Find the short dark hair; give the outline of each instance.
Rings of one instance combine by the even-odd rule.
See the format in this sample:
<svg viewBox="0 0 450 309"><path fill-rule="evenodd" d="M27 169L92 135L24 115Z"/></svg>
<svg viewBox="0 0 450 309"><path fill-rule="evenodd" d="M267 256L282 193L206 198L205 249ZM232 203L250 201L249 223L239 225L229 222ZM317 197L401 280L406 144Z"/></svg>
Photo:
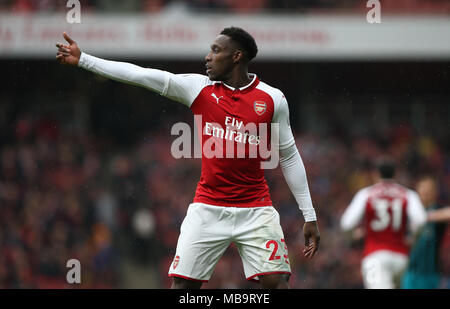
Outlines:
<svg viewBox="0 0 450 309"><path fill-rule="evenodd" d="M253 37L247 32L241 28L237 27L228 27L224 28L220 34L228 36L242 48L248 60L249 61L253 59L257 55L258 49L255 41Z"/></svg>
<svg viewBox="0 0 450 309"><path fill-rule="evenodd" d="M377 161L376 166L381 178L384 179L391 179L394 177L396 168L396 164L395 164L394 160L388 157L384 157L382 158L381 158Z"/></svg>

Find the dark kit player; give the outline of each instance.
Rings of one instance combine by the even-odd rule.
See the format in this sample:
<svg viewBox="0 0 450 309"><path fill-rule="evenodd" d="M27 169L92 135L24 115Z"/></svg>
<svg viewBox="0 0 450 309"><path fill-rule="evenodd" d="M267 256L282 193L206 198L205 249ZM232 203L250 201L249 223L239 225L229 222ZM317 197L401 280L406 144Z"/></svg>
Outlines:
<svg viewBox="0 0 450 309"><path fill-rule="evenodd" d="M248 125L268 125L267 135L271 136L270 124L276 124L280 164L284 177L302 212L305 219L303 230L305 241L304 255L311 259L319 248L320 236L310 195L304 166L293 137L289 122L289 111L286 99L281 91L264 83L254 74L248 74L248 63L257 55L257 46L252 36L240 28L231 27L223 30L211 45L211 51L205 56L207 76L196 74L174 74L160 70L144 68L128 63L108 61L81 52L76 44L67 34L63 34L69 45L58 44L57 61L62 64L77 66L115 80L144 87L189 107L195 116L201 116L199 127L203 147L213 139L222 152L226 152L231 143L234 149L244 146L248 155L249 145L258 146L259 137L242 130ZM243 262L245 275L248 280L259 281L263 288L288 288L290 269L287 249L278 213L273 206L261 164L262 156L250 157L206 156L202 147L202 170L193 202L189 205L187 214L182 224L175 256L168 275L174 277L173 288L200 288L202 283L209 280L216 264L228 246L233 242L237 247ZM222 135L226 126L232 137Z"/></svg>

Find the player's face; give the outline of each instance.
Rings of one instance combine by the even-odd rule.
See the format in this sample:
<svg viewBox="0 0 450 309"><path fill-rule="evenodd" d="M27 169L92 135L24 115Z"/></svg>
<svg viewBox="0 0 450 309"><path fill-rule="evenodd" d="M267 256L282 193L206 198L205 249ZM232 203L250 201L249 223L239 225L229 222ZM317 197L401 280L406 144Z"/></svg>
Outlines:
<svg viewBox="0 0 450 309"><path fill-rule="evenodd" d="M206 64L206 73L212 81L213 80L222 81L227 79L230 75L235 64L236 49L234 45L229 37L225 35L219 35L214 42L210 45L210 52L205 56Z"/></svg>
<svg viewBox="0 0 450 309"><path fill-rule="evenodd" d="M436 187L433 181L429 179L425 179L418 183L416 189L425 207L431 206L436 200L437 196L437 192Z"/></svg>

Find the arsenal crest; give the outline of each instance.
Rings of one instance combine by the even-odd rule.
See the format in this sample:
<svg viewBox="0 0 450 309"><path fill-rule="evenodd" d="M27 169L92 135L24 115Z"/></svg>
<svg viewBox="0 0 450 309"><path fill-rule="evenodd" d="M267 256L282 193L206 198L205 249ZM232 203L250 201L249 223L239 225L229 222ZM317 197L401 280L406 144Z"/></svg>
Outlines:
<svg viewBox="0 0 450 309"><path fill-rule="evenodd" d="M177 269L175 268L177 267L179 263L180 257L177 255L174 260L173 263L173 269Z"/></svg>
<svg viewBox="0 0 450 309"><path fill-rule="evenodd" d="M266 102L262 101L255 101L254 104L254 111L260 116L266 112L267 106Z"/></svg>

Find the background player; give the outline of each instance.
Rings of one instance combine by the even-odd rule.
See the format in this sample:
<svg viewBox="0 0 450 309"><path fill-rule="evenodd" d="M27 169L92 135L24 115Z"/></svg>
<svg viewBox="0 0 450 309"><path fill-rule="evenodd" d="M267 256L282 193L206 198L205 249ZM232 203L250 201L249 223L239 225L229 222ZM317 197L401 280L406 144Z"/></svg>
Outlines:
<svg viewBox="0 0 450 309"><path fill-rule="evenodd" d="M411 232L415 233L426 222L426 213L417 193L394 182L395 165L392 160L385 158L378 162L378 180L376 184L362 189L357 193L341 218L341 228L345 231L350 231L356 228L364 218L365 242L361 270L365 288L372 288L385 289L397 287L396 281L407 266L409 248L407 240L408 225Z"/></svg>
<svg viewBox="0 0 450 309"><path fill-rule="evenodd" d="M421 179L416 185L416 189L427 211L428 217L428 221L425 226L421 229L413 246L410 253L408 268L402 278L402 288L409 289L435 289L439 287L440 280L439 251L446 227L446 221L450 221L449 208L444 208L437 202L439 193L439 189L435 179L429 176Z"/></svg>
<svg viewBox="0 0 450 309"><path fill-rule="evenodd" d="M228 118L239 119L245 123L269 124L273 122L279 124L279 138L280 164L285 178L306 220L303 228L305 243L304 255L309 258L313 257L319 247L320 237L308 187L305 170L290 128L288 105L282 92L259 81L256 75L248 73L248 62L256 56L257 48L253 38L241 28L225 28L211 46L211 51L206 57L207 76L196 74L185 74L177 75L164 71L142 68L128 63L108 61L82 53L76 44L67 34L63 34L69 45L58 44L57 59L59 63L80 67L119 81L142 86L190 107L195 115L200 115L204 118L198 125L204 138L206 123L227 123ZM174 277L173 288L198 288L209 279L218 260L232 241L236 244L244 264L246 279L260 281L263 287L276 288L288 288L287 282L290 272L287 249L277 212L272 206L267 184L260 166L262 159L230 159L206 158L202 150L202 171L195 197L182 224L175 257L170 268L169 275ZM203 147L208 139L202 138Z"/></svg>

